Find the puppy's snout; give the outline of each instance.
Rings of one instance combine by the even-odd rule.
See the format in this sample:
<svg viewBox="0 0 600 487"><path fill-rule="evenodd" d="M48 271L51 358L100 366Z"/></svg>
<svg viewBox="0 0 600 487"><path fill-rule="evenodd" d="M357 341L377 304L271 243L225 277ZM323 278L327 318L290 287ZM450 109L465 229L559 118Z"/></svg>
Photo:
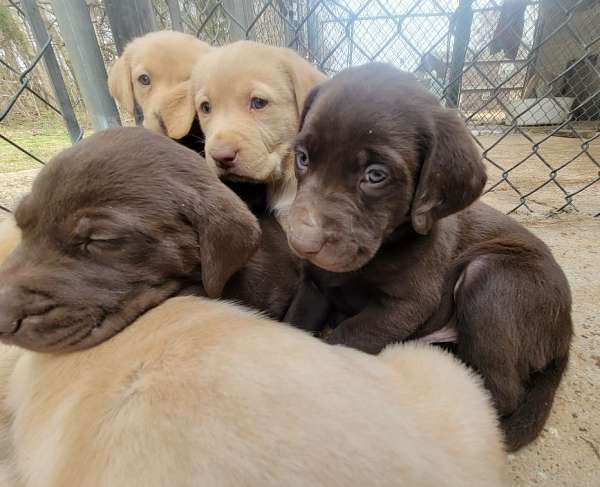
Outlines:
<svg viewBox="0 0 600 487"><path fill-rule="evenodd" d="M213 160L214 160L218 167L224 170L228 170L232 169L235 165L235 161L237 157L238 151L235 147L229 144L216 144L210 148L209 153Z"/></svg>
<svg viewBox="0 0 600 487"><path fill-rule="evenodd" d="M297 208L290 214L289 225L288 240L291 247L298 255L305 256L318 253L322 248L325 242L325 238L322 226L314 210L306 208Z"/></svg>
<svg viewBox="0 0 600 487"><path fill-rule="evenodd" d="M20 298L20 294L17 289L13 287L4 286L0 288L0 335L7 335L15 333L19 328L23 317L21 313Z"/></svg>

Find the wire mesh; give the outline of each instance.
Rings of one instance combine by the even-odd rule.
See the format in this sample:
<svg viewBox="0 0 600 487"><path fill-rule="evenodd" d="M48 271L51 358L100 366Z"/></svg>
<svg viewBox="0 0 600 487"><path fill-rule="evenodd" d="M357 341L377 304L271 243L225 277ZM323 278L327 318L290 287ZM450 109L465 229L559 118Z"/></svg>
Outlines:
<svg viewBox="0 0 600 487"><path fill-rule="evenodd" d="M179 7L179 18L184 30L214 45L245 39L294 48L327 74L332 75L348 67L374 61L388 62L415 75L449 107L457 107L470 128L488 167L489 182L486 191L505 212L530 211L548 213L573 211L600 216L600 3L592 0L181 0L174 2L152 0L157 23L162 28L171 28L173 3ZM89 3L99 20L95 28L107 62L114 56L110 33L104 22L101 0Z"/></svg>

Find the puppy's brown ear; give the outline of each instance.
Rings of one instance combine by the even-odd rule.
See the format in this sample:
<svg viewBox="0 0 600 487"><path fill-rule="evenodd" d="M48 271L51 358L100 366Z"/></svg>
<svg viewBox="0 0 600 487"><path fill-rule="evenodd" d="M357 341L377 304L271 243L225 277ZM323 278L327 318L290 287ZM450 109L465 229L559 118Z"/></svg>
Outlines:
<svg viewBox="0 0 600 487"><path fill-rule="evenodd" d="M167 94L160 107L160 113L168 136L173 139L180 139L189 133L195 116L195 109L192 94L191 83L189 80L180 83L172 88Z"/></svg>
<svg viewBox="0 0 600 487"><path fill-rule="evenodd" d="M127 56L123 55L110 66L108 74L108 85L111 96L116 99L122 108L130 114L134 114L134 96L131 75L131 71Z"/></svg>
<svg viewBox="0 0 600 487"><path fill-rule="evenodd" d="M302 112L305 100L312 88L328 78L307 61L295 52L290 49L284 48L280 48L284 54L283 58L288 72L295 95L298 114Z"/></svg>
<svg viewBox="0 0 600 487"><path fill-rule="evenodd" d="M207 296L214 298L219 297L228 279L245 265L258 247L261 233L256 217L249 210L245 204L237 195L215 177L214 185L186 199L192 202L183 209L187 218L195 228L199 239L202 281Z"/></svg>
<svg viewBox="0 0 600 487"><path fill-rule="evenodd" d="M435 221L465 208L475 201L483 190L487 178L480 154L467 128L456 112L440 108L434 114L434 131L428 138L428 146L420 172L411 212L412 222L415 231L424 236L429 233Z"/></svg>

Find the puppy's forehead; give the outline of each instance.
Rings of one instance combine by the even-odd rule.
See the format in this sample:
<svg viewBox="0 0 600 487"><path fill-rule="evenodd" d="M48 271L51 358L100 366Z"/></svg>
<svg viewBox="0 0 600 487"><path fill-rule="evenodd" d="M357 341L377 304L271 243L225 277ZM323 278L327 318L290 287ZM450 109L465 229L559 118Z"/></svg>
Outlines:
<svg viewBox="0 0 600 487"><path fill-rule="evenodd" d="M100 132L64 151L50 161L39 174L34 183L28 205L34 213L57 219L83 208L106 206L130 206L145 207L154 204L159 210L158 200L172 197L174 191L189 184L191 188L202 182L209 186L216 178L195 154L165 137L140 128L120 128Z"/></svg>
<svg viewBox="0 0 600 487"><path fill-rule="evenodd" d="M166 32L162 31L150 34L141 38L136 39L126 48L126 54L129 58L133 72L144 71L151 74L154 82L161 79L176 81L182 81L190 77L194 63L210 49L208 45L190 35L173 32ZM166 65L170 69L165 69Z"/></svg>
<svg viewBox="0 0 600 487"><path fill-rule="evenodd" d="M431 109L439 105L437 100L424 89L413 76L386 65L372 64L346 70L323 84L307 114L301 134L308 133L318 133L320 138L358 142L389 143L390 137L403 138L413 138L421 128L430 124Z"/></svg>
<svg viewBox="0 0 600 487"><path fill-rule="evenodd" d="M246 92L255 87L266 86L275 91L279 89L287 89L290 82L289 78L281 61L281 55L275 48L245 41L241 41L224 47L215 49L206 55L200 64L195 67L193 77L194 89L206 91L211 96L230 96L232 92ZM222 89L225 85L228 89Z"/></svg>

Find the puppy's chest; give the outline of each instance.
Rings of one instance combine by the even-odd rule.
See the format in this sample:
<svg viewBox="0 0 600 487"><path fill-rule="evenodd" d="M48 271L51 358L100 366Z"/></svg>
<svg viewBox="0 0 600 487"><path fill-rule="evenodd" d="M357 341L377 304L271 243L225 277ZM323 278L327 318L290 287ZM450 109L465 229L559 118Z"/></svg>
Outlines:
<svg viewBox="0 0 600 487"><path fill-rule="evenodd" d="M360 273L334 273L315 268L311 266L307 273L324 295L331 305L336 311L348 316L351 316L363 310L381 291L377 283Z"/></svg>

